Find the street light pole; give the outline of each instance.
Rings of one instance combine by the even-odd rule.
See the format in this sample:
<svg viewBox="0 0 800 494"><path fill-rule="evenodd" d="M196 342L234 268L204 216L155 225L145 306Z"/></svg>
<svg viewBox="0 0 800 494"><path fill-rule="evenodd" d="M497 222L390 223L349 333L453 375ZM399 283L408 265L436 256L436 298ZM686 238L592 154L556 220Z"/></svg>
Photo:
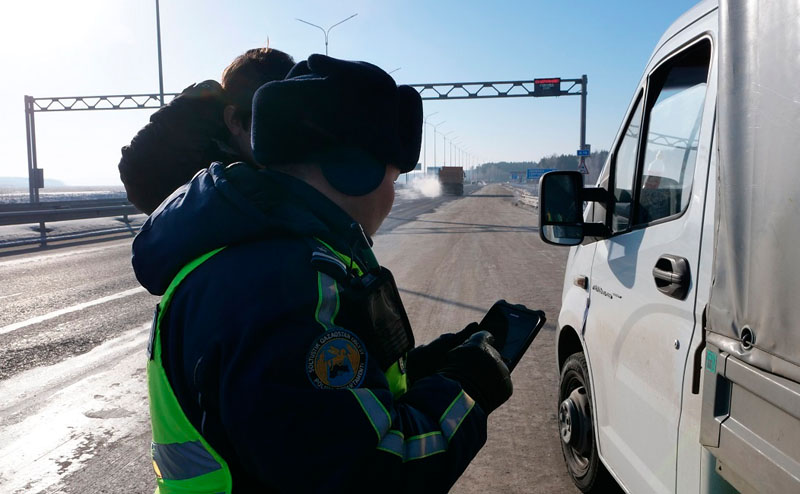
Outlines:
<svg viewBox="0 0 800 494"><path fill-rule="evenodd" d="M425 176L427 164L427 156L426 152L427 142L427 119L434 115L438 114L440 112L435 112L428 115L424 118L423 127L424 136L423 137L423 164L422 168L423 176Z"/></svg>
<svg viewBox="0 0 800 494"><path fill-rule="evenodd" d="M328 46L329 34L332 29L337 26L349 20L358 15L358 13L356 13L332 25L326 30L322 27L302 19L296 18L296 20L319 29L323 32L325 45L325 51L326 57L328 54Z"/></svg>
<svg viewBox="0 0 800 494"><path fill-rule="evenodd" d="M446 166L447 160L447 136L454 132L452 130L445 133L447 134L442 134L443 136L443 161L442 166Z"/></svg>
<svg viewBox="0 0 800 494"><path fill-rule="evenodd" d="M456 166L457 166L457 160L454 160L453 155L453 149L456 142L458 142L459 138L457 136L456 138L450 140L450 157L451 165ZM457 150L457 146L455 146L456 148Z"/></svg>
<svg viewBox="0 0 800 494"><path fill-rule="evenodd" d="M434 133L433 137L434 141L434 168L436 165L436 135L438 127L446 122L447 121L443 121L435 125L433 125L434 129ZM427 167L425 172L427 176Z"/></svg>
<svg viewBox="0 0 800 494"><path fill-rule="evenodd" d="M160 105L164 106L165 102L164 101L163 75L162 62L161 46L160 25L160 17L159 0L156 0L156 9L157 31L157 38L158 60L159 79L160 97Z"/></svg>

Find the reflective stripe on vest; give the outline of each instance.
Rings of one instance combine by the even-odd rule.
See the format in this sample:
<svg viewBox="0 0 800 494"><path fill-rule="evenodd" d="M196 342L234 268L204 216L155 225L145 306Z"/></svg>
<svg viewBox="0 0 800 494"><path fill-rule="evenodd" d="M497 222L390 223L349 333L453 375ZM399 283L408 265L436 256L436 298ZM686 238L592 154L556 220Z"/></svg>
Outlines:
<svg viewBox="0 0 800 494"><path fill-rule="evenodd" d="M384 435L379 437L378 449L397 456L404 462L425 458L437 454L445 452L449 442L458 429L475 405L474 400L462 390L451 403L439 419L440 431L435 431L425 434L411 437L406 439L400 431L390 430ZM378 413L372 414L379 417Z"/></svg>
<svg viewBox="0 0 800 494"><path fill-rule="evenodd" d="M447 442L440 431L436 431L412 437L405 439L401 432L394 430L390 430L378 445L378 449L398 456L404 462L416 460L428 457L437 454L446 452L447 448Z"/></svg>
<svg viewBox="0 0 800 494"><path fill-rule="evenodd" d="M445 411L440 419L440 427L445 436L445 439L449 442L460 426L463 421L470 412L476 403L466 392L462 390Z"/></svg>
<svg viewBox="0 0 800 494"><path fill-rule="evenodd" d="M322 326L326 332L336 327L334 320L339 310L340 302L337 282L330 276L322 272L318 272L318 301L315 316L317 322Z"/></svg>
<svg viewBox="0 0 800 494"><path fill-rule="evenodd" d="M227 464L206 441L186 417L170 385L163 367L161 358L162 352L160 335L164 316L175 291L188 274L222 249L217 249L189 263L177 274L163 296L157 308L152 337L152 352L147 364L148 388L153 439L151 450L153 465L157 479L156 494L181 494L185 493L208 494L231 494L232 480Z"/></svg>

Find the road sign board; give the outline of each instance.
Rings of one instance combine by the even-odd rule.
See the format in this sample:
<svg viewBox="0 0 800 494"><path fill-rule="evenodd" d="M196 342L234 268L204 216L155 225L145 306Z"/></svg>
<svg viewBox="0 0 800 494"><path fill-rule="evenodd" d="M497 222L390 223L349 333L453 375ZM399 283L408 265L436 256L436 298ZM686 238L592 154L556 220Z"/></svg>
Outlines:
<svg viewBox="0 0 800 494"><path fill-rule="evenodd" d="M589 173L588 169L585 163L585 158L581 157L580 163L578 169L580 173L588 175Z"/></svg>
<svg viewBox="0 0 800 494"><path fill-rule="evenodd" d="M542 78L538 79L534 79L534 96L558 96L562 93L560 87L561 79L560 78Z"/></svg>
<svg viewBox="0 0 800 494"><path fill-rule="evenodd" d="M582 157L589 156L590 154L590 150L588 149L581 149L577 150L577 155Z"/></svg>
<svg viewBox="0 0 800 494"><path fill-rule="evenodd" d="M550 171L555 171L555 169L546 169L539 168L535 169L527 169L527 180L537 180L541 178L541 176Z"/></svg>
<svg viewBox="0 0 800 494"><path fill-rule="evenodd" d="M512 172L510 175L511 180L517 180L519 179L519 175L518 172Z"/></svg>

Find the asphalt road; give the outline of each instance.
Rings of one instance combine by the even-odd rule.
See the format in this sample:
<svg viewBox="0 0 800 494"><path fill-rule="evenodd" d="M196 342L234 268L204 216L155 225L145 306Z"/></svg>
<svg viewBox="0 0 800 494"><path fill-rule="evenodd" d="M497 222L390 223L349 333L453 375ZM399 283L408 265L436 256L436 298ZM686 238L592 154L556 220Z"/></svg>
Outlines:
<svg viewBox="0 0 800 494"><path fill-rule="evenodd" d="M41 250L0 254L0 428L0 493L151 493L154 485L149 456L149 428L144 367L147 332L156 299L139 287L130 267L130 237ZM452 491L456 493L499 492L576 493L563 467L556 425L556 373L553 324L557 316L567 250L544 245L538 238L534 211L515 206L510 191L495 184L463 197L426 198L403 192L375 240L376 255L395 275L419 344L443 332L458 330L480 317L499 297L546 311L550 320L514 373L515 395L489 418L489 441Z"/></svg>

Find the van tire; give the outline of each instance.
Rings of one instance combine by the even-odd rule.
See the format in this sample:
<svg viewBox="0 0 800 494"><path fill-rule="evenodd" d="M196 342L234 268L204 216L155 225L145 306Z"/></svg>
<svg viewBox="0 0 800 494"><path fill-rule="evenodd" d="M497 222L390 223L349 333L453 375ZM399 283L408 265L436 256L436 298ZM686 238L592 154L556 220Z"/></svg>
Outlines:
<svg viewBox="0 0 800 494"><path fill-rule="evenodd" d="M561 370L557 413L561 446L568 472L578 489L584 493L622 492L599 458L593 427L593 402L586 359L581 351L568 356Z"/></svg>

